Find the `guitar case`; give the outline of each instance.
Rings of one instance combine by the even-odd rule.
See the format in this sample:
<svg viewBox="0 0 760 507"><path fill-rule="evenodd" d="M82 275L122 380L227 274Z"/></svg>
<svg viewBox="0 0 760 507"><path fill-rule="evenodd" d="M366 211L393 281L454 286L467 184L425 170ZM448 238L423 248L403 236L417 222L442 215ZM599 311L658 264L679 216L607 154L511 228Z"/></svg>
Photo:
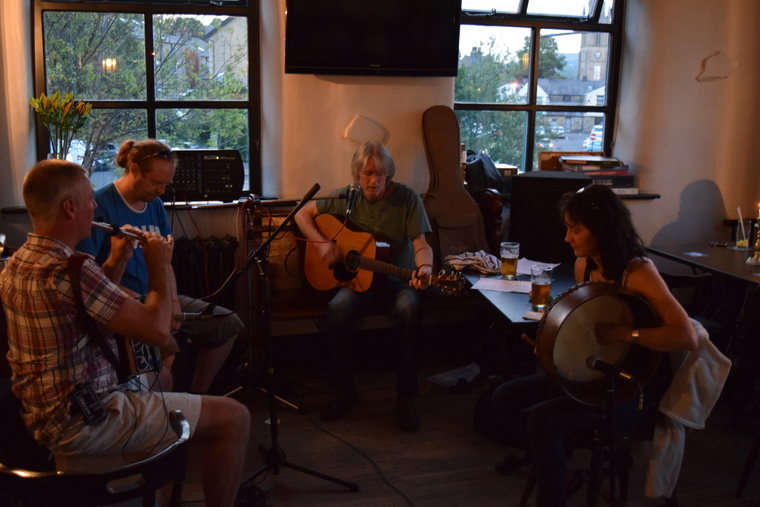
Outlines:
<svg viewBox="0 0 760 507"><path fill-rule="evenodd" d="M483 218L478 205L464 187L460 165L460 140L458 120L453 110L447 106L437 105L429 108L423 114L422 122L426 153L430 175L428 188L423 201L433 229L428 239L435 253L435 264L440 269L444 256L489 249Z"/></svg>

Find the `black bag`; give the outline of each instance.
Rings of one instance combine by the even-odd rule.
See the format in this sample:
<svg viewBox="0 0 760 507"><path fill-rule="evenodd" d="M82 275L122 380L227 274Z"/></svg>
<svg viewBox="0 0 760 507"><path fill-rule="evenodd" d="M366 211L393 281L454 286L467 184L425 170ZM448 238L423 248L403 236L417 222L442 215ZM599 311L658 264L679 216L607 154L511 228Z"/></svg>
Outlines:
<svg viewBox="0 0 760 507"><path fill-rule="evenodd" d="M468 191L472 194L483 190L487 188L493 188L503 194L509 194L511 190L510 182L502 175L488 155L484 153L476 153L468 149L467 154L467 163L465 171L465 178L467 182Z"/></svg>
<svg viewBox="0 0 760 507"><path fill-rule="evenodd" d="M34 440L27 430L20 413L21 409L21 403L12 392L10 379L11 373L6 356L8 349L8 343L6 321L1 302L0 305L0 462L9 466L44 470L53 469L49 451Z"/></svg>
<svg viewBox="0 0 760 507"><path fill-rule="evenodd" d="M53 468L49 451L34 440L27 430L20 415L21 405L19 401L11 391L11 383L9 379L0 378L0 461L8 466L26 468L37 470L49 470Z"/></svg>

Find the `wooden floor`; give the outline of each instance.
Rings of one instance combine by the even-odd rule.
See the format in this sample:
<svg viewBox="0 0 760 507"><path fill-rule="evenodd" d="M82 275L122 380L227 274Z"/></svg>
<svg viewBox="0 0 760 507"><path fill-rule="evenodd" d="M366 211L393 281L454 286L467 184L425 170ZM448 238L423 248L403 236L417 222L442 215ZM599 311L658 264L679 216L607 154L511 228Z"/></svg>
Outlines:
<svg viewBox="0 0 760 507"><path fill-rule="evenodd" d="M395 375L382 361L366 360L359 378L360 402L346 419L323 424L315 413L328 396L317 365L321 356L313 352L320 347L296 342L279 362L284 396L302 405L307 413L300 413L278 403L279 427L279 446L287 461L358 485L360 490L353 492L342 486L287 467L275 474L270 471L258 477L259 486L268 493L268 505L277 506L517 506L528 472L507 476L497 474L493 467L510 450L475 433L472 428L473 406L483 387L475 386L466 393L454 394L429 382L427 375L464 365L471 359L459 350L442 354L430 344L425 345L420 397L415 402L423 424L417 433L402 433L391 418L394 403ZM679 504L683 507L723 507L755 505L760 491L760 463L741 500L734 497L739 475L753 437L749 423L731 427L726 405L721 403L708 421L707 429L688 432L685 458L677 489ZM258 447L271 445L268 404L265 394L248 391L238 395L252 410L252 437L246 467L247 476L259 470L264 463ZM664 502L642 497L646 457L640 456L636 461L627 505L633 507L659 506ZM183 499L193 505L203 505L196 467L191 465ZM571 507L585 505L584 494L576 493L567 504ZM586 458L579 454L573 458L573 465L581 466ZM310 363L302 355L313 358Z"/></svg>

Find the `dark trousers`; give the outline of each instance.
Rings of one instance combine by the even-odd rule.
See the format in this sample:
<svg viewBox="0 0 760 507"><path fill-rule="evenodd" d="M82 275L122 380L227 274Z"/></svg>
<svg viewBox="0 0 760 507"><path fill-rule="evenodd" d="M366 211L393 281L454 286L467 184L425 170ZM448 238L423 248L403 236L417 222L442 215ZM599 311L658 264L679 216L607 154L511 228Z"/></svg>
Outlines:
<svg viewBox="0 0 760 507"><path fill-rule="evenodd" d="M419 314L420 292L409 286L407 282L394 278L387 278L381 287L363 292L357 292L345 287L339 290L328 305L328 326L330 381L331 388L339 395L355 391L355 334L356 322L370 310L389 309L396 322L394 333L395 355L398 373L397 394L404 397L414 397L417 393L417 365L416 354Z"/></svg>
<svg viewBox="0 0 760 507"><path fill-rule="evenodd" d="M592 427L598 424L600 414L604 413L604 408L586 406L570 398L556 381L542 374L537 374L518 378L505 382L494 391L492 400L497 413L504 419L510 443L523 448L531 454L537 477L537 506L542 507L563 507L565 503L565 464L566 444L570 439L586 436L590 439ZM639 419L636 406L638 400L632 399L616 403L614 414L616 432L631 432Z"/></svg>

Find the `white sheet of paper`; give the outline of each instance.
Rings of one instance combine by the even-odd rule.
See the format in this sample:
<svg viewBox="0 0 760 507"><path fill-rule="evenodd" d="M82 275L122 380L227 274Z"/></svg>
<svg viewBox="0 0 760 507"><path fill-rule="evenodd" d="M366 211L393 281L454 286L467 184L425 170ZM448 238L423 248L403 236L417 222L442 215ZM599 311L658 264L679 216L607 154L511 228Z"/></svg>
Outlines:
<svg viewBox="0 0 760 507"><path fill-rule="evenodd" d="M490 290L503 292L530 293L531 285L530 281L526 281L510 280L498 278L480 278L473 286L474 289L481 290Z"/></svg>
<svg viewBox="0 0 760 507"><path fill-rule="evenodd" d="M557 263L555 264L535 261L525 258L519 258L517 266L517 275L531 275L531 266L537 265L553 269L560 265Z"/></svg>

